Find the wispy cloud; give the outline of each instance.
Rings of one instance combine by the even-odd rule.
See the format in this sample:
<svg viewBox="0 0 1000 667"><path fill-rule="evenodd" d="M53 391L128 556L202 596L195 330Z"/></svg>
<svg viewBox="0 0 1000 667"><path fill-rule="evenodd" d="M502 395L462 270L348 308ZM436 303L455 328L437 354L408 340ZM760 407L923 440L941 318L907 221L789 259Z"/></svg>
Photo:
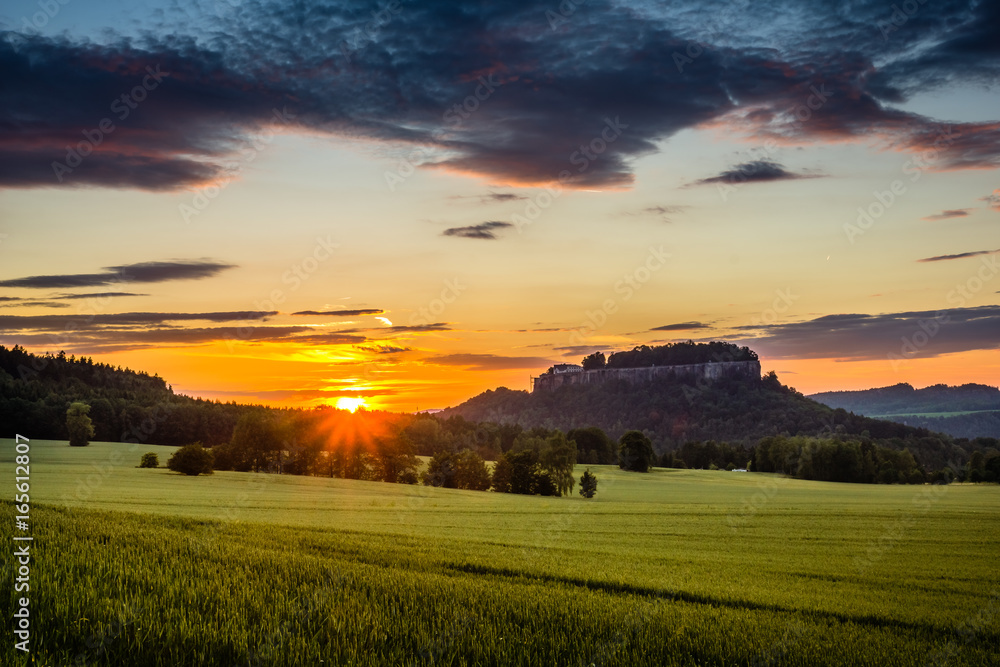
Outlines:
<svg viewBox="0 0 1000 667"><path fill-rule="evenodd" d="M952 210L945 210L939 213L930 215L923 218L925 220L942 220L969 216L970 209L954 209Z"/></svg>
<svg viewBox="0 0 1000 667"><path fill-rule="evenodd" d="M816 175L802 174L787 171L781 164L770 160L756 160L737 165L714 176L697 180L693 185L701 185L723 183L734 185L744 183L767 182L808 178L816 178Z"/></svg>
<svg viewBox="0 0 1000 667"><path fill-rule="evenodd" d="M366 340L364 336L336 332L316 333L314 327L278 326L229 327L136 329L132 328L105 328L37 333L0 334L0 343L8 345L18 344L49 349L55 348L73 352L96 353L117 352L166 346L196 346L222 342L258 343L271 342L313 346L362 343Z"/></svg>
<svg viewBox="0 0 1000 667"><path fill-rule="evenodd" d="M1000 211L1000 189L996 189L992 194L981 199L986 202L989 207L996 211Z"/></svg>
<svg viewBox="0 0 1000 667"><path fill-rule="evenodd" d="M456 366L485 371L492 370L505 370L538 368L551 365L551 361L538 357L520 357L485 354L460 353L428 357L422 360L426 363L447 366Z"/></svg>
<svg viewBox="0 0 1000 667"><path fill-rule="evenodd" d="M650 331L675 331L692 330L709 328L709 325L695 321L686 322L664 325L652 328Z"/></svg>
<svg viewBox="0 0 1000 667"><path fill-rule="evenodd" d="M92 299L98 299L124 297L139 297L150 296L145 294L126 292L99 292L97 293L71 294L64 294L53 297L49 297L50 299L67 300Z"/></svg>
<svg viewBox="0 0 1000 667"><path fill-rule="evenodd" d="M1000 249L995 250L980 250L948 255L943 255L925 258L917 260L919 262L934 262L961 259L978 256L1000 253Z"/></svg>
<svg viewBox="0 0 1000 667"><path fill-rule="evenodd" d="M0 315L0 330L69 330L89 329L112 326L119 327L136 327L159 326L172 322L197 321L225 322L229 321L264 320L271 316L276 315L278 311L230 311L228 312L180 313L141 312L110 314L82 315L48 315L26 316Z"/></svg>
<svg viewBox="0 0 1000 667"><path fill-rule="evenodd" d="M448 198L457 200L468 199L476 199L480 204L500 203L504 203L523 200L527 200L528 196L520 195L515 193L491 192L478 195L455 195Z"/></svg>
<svg viewBox="0 0 1000 667"><path fill-rule="evenodd" d="M385 311L381 309L356 309L354 310L345 310L325 311L305 310L292 313L292 315L301 316L317 316L340 317L353 317L365 315L377 315L381 314Z"/></svg>
<svg viewBox="0 0 1000 667"><path fill-rule="evenodd" d="M414 348L388 345L375 344L377 345L362 345L356 346L356 349L376 354L395 354L410 351Z"/></svg>
<svg viewBox="0 0 1000 667"><path fill-rule="evenodd" d="M804 321L760 327L743 326L738 329L763 330L764 334L742 341L769 358L833 358L849 360L887 359L892 354L902 356L904 341L922 340L927 342L917 350L919 355L929 357L972 350L1000 348L1000 305L983 307L947 309L939 311L914 311L873 315L865 314L835 314Z"/></svg>
<svg viewBox="0 0 1000 667"><path fill-rule="evenodd" d="M476 239L481 239L494 240L498 238L496 231L514 226L510 223L499 221L488 221L476 225L448 228L442 234L445 236L453 236Z"/></svg>
<svg viewBox="0 0 1000 667"><path fill-rule="evenodd" d="M201 279L211 277L227 269L235 268L235 265L220 262L199 260L201 261L154 261L108 267L104 267L102 272L89 274L67 274L31 276L0 281L0 287L43 289L106 286L121 283L156 283L177 280Z"/></svg>

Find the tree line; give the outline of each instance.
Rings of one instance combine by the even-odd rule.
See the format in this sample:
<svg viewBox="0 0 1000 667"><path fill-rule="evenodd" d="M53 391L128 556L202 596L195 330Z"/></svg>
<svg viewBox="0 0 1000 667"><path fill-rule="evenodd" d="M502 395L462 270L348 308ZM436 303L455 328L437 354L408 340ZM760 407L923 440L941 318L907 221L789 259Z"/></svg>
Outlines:
<svg viewBox="0 0 1000 667"><path fill-rule="evenodd" d="M758 361L758 355L750 348L720 341L701 343L686 341L657 346L640 345L629 350L612 353L606 359L603 352L596 352L583 358L582 365L585 370L591 370L603 368L640 368L644 367L698 364L717 362L744 361Z"/></svg>
<svg viewBox="0 0 1000 667"><path fill-rule="evenodd" d="M621 462L622 438L630 431L641 433L640 449L658 453L649 463L667 467L771 469L771 447L800 451L777 471L812 479L888 483L944 480L997 481L996 438L961 439L827 408L782 385L772 373L756 384L727 379L712 383L678 382L641 387L608 385L569 387L537 396L500 388L470 400L464 409L417 415L361 411L354 414L328 407L304 410L204 401L178 395L159 377L64 355L32 355L20 347L0 348L0 422L10 431L51 439L122 441L183 445L198 442L211 450L215 469L264 471L475 488L485 485L477 459L495 462L490 472L490 489L499 468L497 489L537 493L573 489L569 463L612 465ZM418 456L432 457L431 476L420 476ZM808 452L810 465L800 465L802 451Z"/></svg>

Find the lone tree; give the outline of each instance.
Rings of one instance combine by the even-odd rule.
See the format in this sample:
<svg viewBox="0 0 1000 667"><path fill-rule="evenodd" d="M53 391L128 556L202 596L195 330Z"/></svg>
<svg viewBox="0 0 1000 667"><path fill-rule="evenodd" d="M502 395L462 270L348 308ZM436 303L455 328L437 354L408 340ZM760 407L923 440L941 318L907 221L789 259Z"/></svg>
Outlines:
<svg viewBox="0 0 1000 667"><path fill-rule="evenodd" d="M490 488L491 484L490 472L485 462L479 454L469 449L465 448L454 454L452 458L455 474L455 485L457 489L478 490L486 490Z"/></svg>
<svg viewBox="0 0 1000 667"><path fill-rule="evenodd" d="M180 448L174 452L168 460L167 466L170 470L188 475L195 476L201 474L212 474L213 470L212 464L213 460L212 452L203 448L201 443L195 443Z"/></svg>
<svg viewBox="0 0 1000 667"><path fill-rule="evenodd" d="M88 415L90 408L88 404L81 402L73 402L67 410L67 429L69 436L69 442L70 446L87 446L90 438L94 436L94 429L90 418Z"/></svg>
<svg viewBox="0 0 1000 667"><path fill-rule="evenodd" d="M630 430L623 434L620 440L619 455L619 467L624 470L640 472L648 472L654 460L654 455L651 442L647 436L640 431Z"/></svg>
<svg viewBox="0 0 1000 667"><path fill-rule="evenodd" d="M588 499L593 498L596 493L597 487L597 480L596 476L592 474L588 468L581 477L580 482L580 495Z"/></svg>
<svg viewBox="0 0 1000 667"><path fill-rule="evenodd" d="M545 440L545 446L538 455L538 465L550 478L556 487L557 495L571 494L575 482L573 471L577 456L576 442L568 439L562 432L557 432ZM550 495L545 493L541 495Z"/></svg>
<svg viewBox="0 0 1000 667"><path fill-rule="evenodd" d="M152 452L148 452L143 455L140 462L139 467L142 468L156 468L159 466L158 455Z"/></svg>

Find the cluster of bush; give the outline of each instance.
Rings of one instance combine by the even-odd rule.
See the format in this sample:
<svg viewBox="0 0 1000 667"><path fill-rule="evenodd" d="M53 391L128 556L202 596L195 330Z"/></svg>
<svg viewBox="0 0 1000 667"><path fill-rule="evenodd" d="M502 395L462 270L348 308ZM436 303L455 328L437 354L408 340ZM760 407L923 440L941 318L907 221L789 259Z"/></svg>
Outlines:
<svg viewBox="0 0 1000 667"><path fill-rule="evenodd" d="M574 467L579 461L576 437L588 446L587 455L603 464L614 448L619 468L646 473L656 461L650 439L637 430L625 433L616 445L598 428L579 429L566 434L545 429L515 430L509 447L496 456L492 468L479 452L467 446L457 448L439 445L423 471L415 453L414 438L427 431L437 432L439 421L405 420L391 428L374 413L325 415L334 420L290 421L288 417L301 417L302 413L289 413L280 421L271 412L263 411L242 417L229 444L205 450L199 442L179 449L168 459L167 468L189 475L206 474L214 470L253 471L325 476L460 489L549 496L569 495L575 487ZM598 479L587 469L581 479L580 494L588 498L595 496ZM144 455L140 467L158 467L155 452ZM458 428L469 426L461 418L451 421Z"/></svg>

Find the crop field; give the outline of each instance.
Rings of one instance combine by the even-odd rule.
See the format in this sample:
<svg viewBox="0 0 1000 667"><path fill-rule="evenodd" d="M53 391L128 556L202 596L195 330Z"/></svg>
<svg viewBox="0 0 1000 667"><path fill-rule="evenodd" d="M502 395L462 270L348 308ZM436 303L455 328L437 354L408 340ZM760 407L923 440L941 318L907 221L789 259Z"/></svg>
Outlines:
<svg viewBox="0 0 1000 667"><path fill-rule="evenodd" d="M33 664L251 665L1000 665L1000 486L870 486L809 482L753 473L662 470L643 475L590 465L599 478L597 498L544 498L333 479L221 472L209 477L186 477L164 470L135 468L144 451L157 451L163 464L171 448L102 443L71 449L63 442L31 441L31 531L35 552L31 568L32 650ZM13 440L0 441L3 505L13 515ZM0 531L5 544L11 545L12 521L5 520ZM12 560L5 557L5 580L12 591ZM4 594L4 613L11 617L11 596Z"/></svg>

